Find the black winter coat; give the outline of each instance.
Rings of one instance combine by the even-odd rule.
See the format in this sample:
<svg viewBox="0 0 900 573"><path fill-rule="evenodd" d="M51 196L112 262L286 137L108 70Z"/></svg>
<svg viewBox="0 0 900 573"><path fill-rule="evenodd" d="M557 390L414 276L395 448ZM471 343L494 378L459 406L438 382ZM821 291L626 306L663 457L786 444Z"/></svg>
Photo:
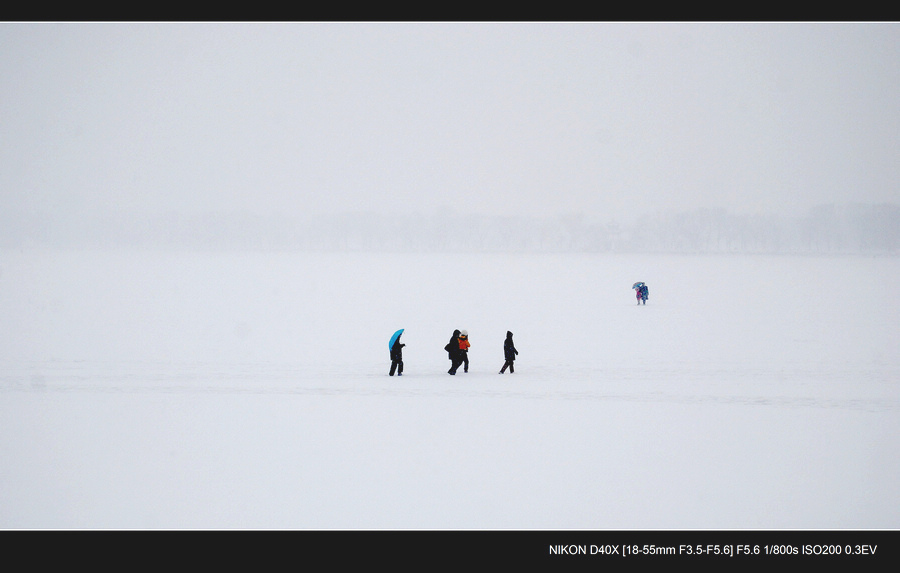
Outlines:
<svg viewBox="0 0 900 573"><path fill-rule="evenodd" d="M399 342L399 336L391 349L390 354L392 361L398 361L396 362L402 361L402 348L406 345Z"/></svg>
<svg viewBox="0 0 900 573"><path fill-rule="evenodd" d="M513 334L508 330L507 335L504 344L504 352L505 360L510 361L514 361L515 357L518 353L514 346L512 338Z"/></svg>
<svg viewBox="0 0 900 573"><path fill-rule="evenodd" d="M444 348L448 353L448 358L451 360L455 360L458 356L460 352L459 347L459 343L458 338L460 334L460 330L456 329L448 344Z"/></svg>

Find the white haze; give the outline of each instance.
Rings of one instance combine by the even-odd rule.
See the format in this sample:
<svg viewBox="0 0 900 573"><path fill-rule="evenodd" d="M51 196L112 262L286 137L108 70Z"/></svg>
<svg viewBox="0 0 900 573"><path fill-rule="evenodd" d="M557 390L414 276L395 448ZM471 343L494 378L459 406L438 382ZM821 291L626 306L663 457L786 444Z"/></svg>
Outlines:
<svg viewBox="0 0 900 573"><path fill-rule="evenodd" d="M252 23L0 23L0 118L0 207L6 219L46 215L59 224L105 217L140 217L163 213L249 212L265 216L365 212L381 215L448 213L540 217L574 213L626 223L647 212L726 208L741 213L801 214L819 204L898 202L900 36L894 23Z"/></svg>

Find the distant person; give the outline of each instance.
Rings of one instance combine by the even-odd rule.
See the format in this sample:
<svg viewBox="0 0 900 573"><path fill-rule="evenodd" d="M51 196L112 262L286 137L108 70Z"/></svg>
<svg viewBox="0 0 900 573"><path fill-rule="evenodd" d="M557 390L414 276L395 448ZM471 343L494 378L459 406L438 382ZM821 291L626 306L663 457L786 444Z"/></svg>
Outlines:
<svg viewBox="0 0 900 573"><path fill-rule="evenodd" d="M444 348L448 353L448 357L451 362L451 367L448 373L454 376L460 364L459 353L459 342L458 338L461 333L459 329L453 331L453 335L448 343Z"/></svg>
<svg viewBox="0 0 900 573"><path fill-rule="evenodd" d="M640 305L642 301L642 288L645 284L642 282L637 282L632 287L635 291L636 296L637 304Z"/></svg>
<svg viewBox="0 0 900 573"><path fill-rule="evenodd" d="M504 353L505 361L499 373L503 374L508 366L510 373L514 373L514 362L518 353L513 342L513 334L511 331L507 331L506 338L504 344Z"/></svg>
<svg viewBox="0 0 900 573"><path fill-rule="evenodd" d="M642 304L646 305L647 300L649 296L649 289L646 284L642 284L639 290L640 294L640 299Z"/></svg>
<svg viewBox="0 0 900 573"><path fill-rule="evenodd" d="M468 339L467 330L462 330L459 336L459 362L464 365L464 373L468 372L469 363L468 356L468 349L470 346Z"/></svg>
<svg viewBox="0 0 900 573"><path fill-rule="evenodd" d="M398 376L402 376L403 371L402 348L406 345L399 342L401 334L395 341L390 350L390 356L392 361L389 375L393 376L396 370Z"/></svg>

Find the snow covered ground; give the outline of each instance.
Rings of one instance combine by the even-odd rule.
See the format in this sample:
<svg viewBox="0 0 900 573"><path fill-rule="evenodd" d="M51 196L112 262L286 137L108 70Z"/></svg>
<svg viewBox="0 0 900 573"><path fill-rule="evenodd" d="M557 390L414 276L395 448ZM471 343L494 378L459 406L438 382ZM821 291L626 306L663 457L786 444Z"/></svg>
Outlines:
<svg viewBox="0 0 900 573"><path fill-rule="evenodd" d="M193 253L6 250L0 256L0 528L568 529L900 528L900 300L900 259L893 257L665 256L640 255ZM450 377L444 345L456 327L470 334L470 373ZM405 376L389 377L388 338L403 327ZM512 330L519 353L515 374L499 375L505 331ZM649 283L650 302L638 308L630 287L636 280Z"/></svg>

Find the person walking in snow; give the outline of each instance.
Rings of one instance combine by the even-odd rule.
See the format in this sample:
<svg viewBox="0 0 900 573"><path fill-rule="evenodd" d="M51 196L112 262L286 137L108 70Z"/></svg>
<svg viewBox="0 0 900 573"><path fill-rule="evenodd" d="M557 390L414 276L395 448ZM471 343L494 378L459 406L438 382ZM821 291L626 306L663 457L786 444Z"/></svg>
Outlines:
<svg viewBox="0 0 900 573"><path fill-rule="evenodd" d="M649 290L647 286L644 282L635 282L632 288L635 290L637 302L638 305L644 304L645 305L649 295Z"/></svg>
<svg viewBox="0 0 900 573"><path fill-rule="evenodd" d="M390 350L391 364L389 375L393 376L396 370L398 376L402 376L403 371L402 348L406 345L399 342L402 335L398 336Z"/></svg>
<svg viewBox="0 0 900 573"><path fill-rule="evenodd" d="M468 339L467 330L462 330L459 337L459 362L464 365L464 373L468 372L469 363L468 356L468 349L470 346Z"/></svg>
<svg viewBox="0 0 900 573"><path fill-rule="evenodd" d="M444 348L448 353L448 357L451 361L451 367L448 373L454 376L459 366L461 361L459 358L459 342L458 338L461 333L458 329L453 331L453 335L448 343Z"/></svg>
<svg viewBox="0 0 900 573"><path fill-rule="evenodd" d="M513 333L508 330L504 344L504 352L505 362L499 373L503 374L508 366L510 373L514 373L514 362L515 358L518 353L513 342Z"/></svg>

